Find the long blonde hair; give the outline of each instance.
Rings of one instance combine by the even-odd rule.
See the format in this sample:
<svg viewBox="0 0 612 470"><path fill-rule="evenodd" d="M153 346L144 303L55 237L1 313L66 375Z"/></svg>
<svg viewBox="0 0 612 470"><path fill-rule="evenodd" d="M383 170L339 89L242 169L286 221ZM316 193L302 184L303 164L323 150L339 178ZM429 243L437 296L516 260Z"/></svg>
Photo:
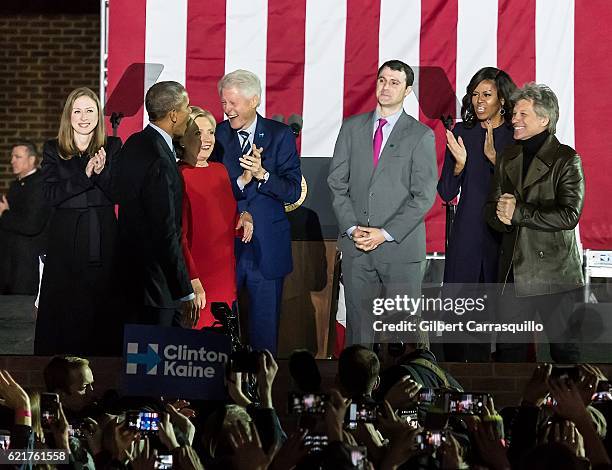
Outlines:
<svg viewBox="0 0 612 470"><path fill-rule="evenodd" d="M94 129L91 140L86 151L89 155L93 155L105 144L106 138L104 118L99 98L92 90L86 87L79 87L72 91L67 97L60 120L60 125L58 135L58 144L60 157L66 160L70 160L73 156L81 153L74 140L74 131L71 122L72 109L75 101L79 98L83 96L89 97L95 102L97 107L98 121L97 125Z"/></svg>

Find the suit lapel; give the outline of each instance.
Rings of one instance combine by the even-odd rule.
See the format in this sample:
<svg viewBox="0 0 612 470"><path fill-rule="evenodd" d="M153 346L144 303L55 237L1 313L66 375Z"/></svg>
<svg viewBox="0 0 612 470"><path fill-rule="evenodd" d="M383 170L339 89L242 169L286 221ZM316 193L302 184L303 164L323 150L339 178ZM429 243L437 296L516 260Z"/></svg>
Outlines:
<svg viewBox="0 0 612 470"><path fill-rule="evenodd" d="M257 114L257 122L255 132L253 138L253 143L259 148L263 147L262 156L262 165L266 159L266 149L269 148L271 141L271 136L267 126L266 121L261 115Z"/></svg>
<svg viewBox="0 0 612 470"><path fill-rule="evenodd" d="M176 159L172 151L168 146L161 134L155 129L148 125L145 129L153 138L155 142L158 149L160 155L168 157L170 160L176 164Z"/></svg>
<svg viewBox="0 0 612 470"><path fill-rule="evenodd" d="M512 147L512 152L508 157L508 162L506 165L506 173L514 188L517 190L521 197L521 199L524 199L523 195L522 180L522 164L523 160L522 155L522 147L519 145L515 145L517 146Z"/></svg>
<svg viewBox="0 0 612 470"><path fill-rule="evenodd" d="M551 167L556 155L559 143L555 136L549 136L535 156L525 178L523 186L524 189L532 185L549 173Z"/></svg>

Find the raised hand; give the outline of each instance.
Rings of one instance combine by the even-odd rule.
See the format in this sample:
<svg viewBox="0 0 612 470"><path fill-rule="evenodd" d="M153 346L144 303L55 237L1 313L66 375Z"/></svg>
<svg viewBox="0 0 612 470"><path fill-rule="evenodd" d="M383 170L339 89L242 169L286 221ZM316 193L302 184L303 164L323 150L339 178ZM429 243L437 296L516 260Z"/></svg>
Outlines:
<svg viewBox="0 0 612 470"><path fill-rule="evenodd" d="M453 156L455 160L455 165L454 174L456 175L460 174L465 166L467 158L467 152L461 136L457 140L450 130L446 130L447 147Z"/></svg>
<svg viewBox="0 0 612 470"><path fill-rule="evenodd" d="M496 151L494 145L493 127L491 120L487 120L485 124L486 124L486 130L487 128L484 146L484 153L487 159L494 165L496 161Z"/></svg>

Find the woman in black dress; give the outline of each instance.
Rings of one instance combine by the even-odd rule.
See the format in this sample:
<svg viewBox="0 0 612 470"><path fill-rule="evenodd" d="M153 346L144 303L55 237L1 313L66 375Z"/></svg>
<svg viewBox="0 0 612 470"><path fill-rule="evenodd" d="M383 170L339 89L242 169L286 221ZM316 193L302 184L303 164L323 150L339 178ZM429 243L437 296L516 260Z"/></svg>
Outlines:
<svg viewBox="0 0 612 470"><path fill-rule="evenodd" d="M111 164L121 147L119 138L106 137L102 109L95 93L87 88L76 88L68 97L62 113L58 137L45 143L43 151L42 171L44 190L47 200L55 209L49 228L49 238L42 279L35 339L35 355L47 355L65 353L84 355L106 355L118 353L122 342L121 324L114 281L115 276L116 218L110 194Z"/></svg>
<svg viewBox="0 0 612 470"><path fill-rule="evenodd" d="M508 74L494 67L485 67L477 72L470 81L463 98L461 111L462 121L457 123L452 131L446 131L447 145L443 168L437 187L438 193L444 201L449 202L460 196L446 251L444 277L445 295L459 295L452 284L459 283L472 285L480 283L496 283L501 236L491 229L484 220L483 213L494 171L496 155L514 142L511 123L512 105L510 98L516 86ZM445 350L445 360L488 360L490 345L481 345L466 352L461 345L446 345ZM465 293L467 286L462 285L461 297L479 296L479 292Z"/></svg>

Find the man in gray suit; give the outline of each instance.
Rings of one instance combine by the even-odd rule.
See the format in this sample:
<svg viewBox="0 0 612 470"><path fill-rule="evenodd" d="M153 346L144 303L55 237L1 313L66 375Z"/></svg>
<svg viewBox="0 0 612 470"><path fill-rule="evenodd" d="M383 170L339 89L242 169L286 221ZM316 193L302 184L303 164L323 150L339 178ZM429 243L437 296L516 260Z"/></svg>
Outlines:
<svg viewBox="0 0 612 470"><path fill-rule="evenodd" d="M393 298L397 295L419 298L421 294L421 282L426 250L424 216L434 203L437 180L437 165L433 131L403 111L403 101L412 91L414 73L408 65L398 60L392 60L383 64L378 71L376 89L377 106L375 111L350 117L342 125L335 147L328 178L335 213L339 223L340 233L338 244L342 254L342 268L347 310L346 344L371 343L374 337L373 322L373 303L375 298Z"/></svg>

